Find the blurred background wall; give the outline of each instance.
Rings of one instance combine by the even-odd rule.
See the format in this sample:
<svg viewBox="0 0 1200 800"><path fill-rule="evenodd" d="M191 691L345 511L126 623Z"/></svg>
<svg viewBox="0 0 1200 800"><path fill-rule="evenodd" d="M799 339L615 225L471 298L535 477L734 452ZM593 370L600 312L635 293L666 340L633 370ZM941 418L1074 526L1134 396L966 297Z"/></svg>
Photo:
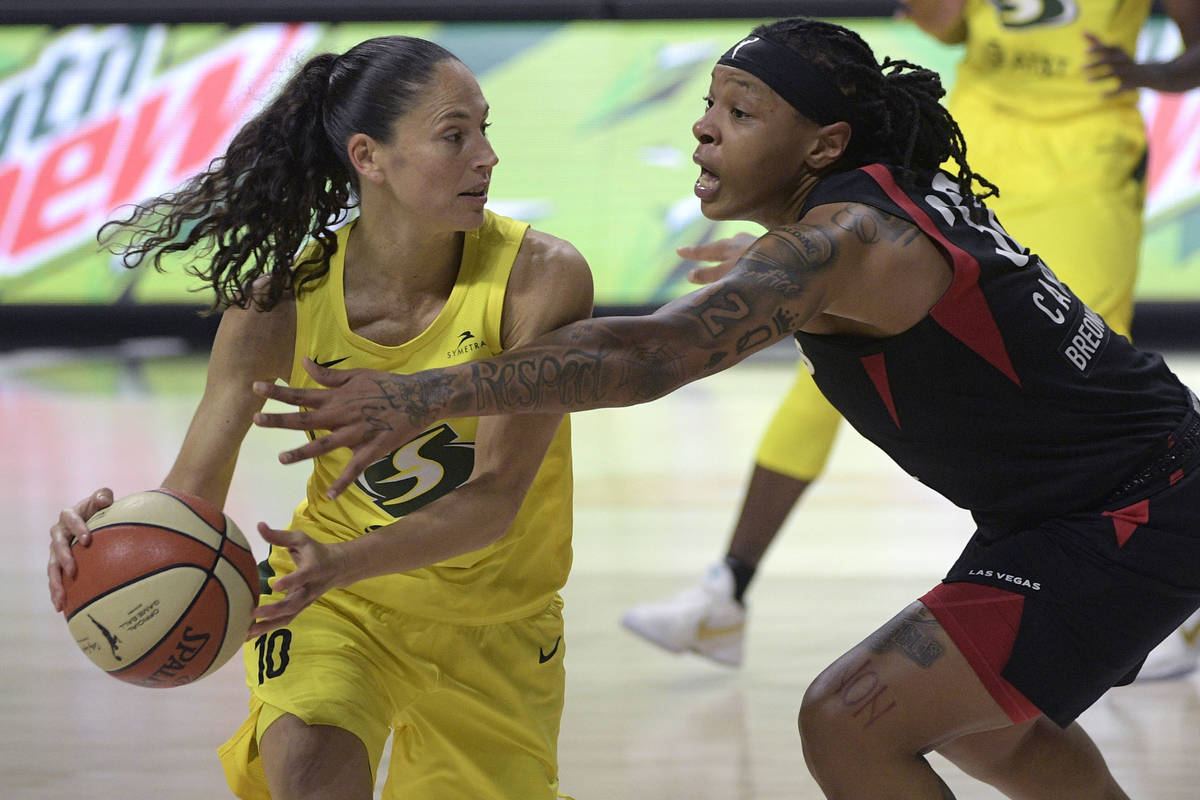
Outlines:
<svg viewBox="0 0 1200 800"><path fill-rule="evenodd" d="M197 313L207 302L178 259L162 275L146 267L130 270L95 244L97 227L132 203L167 191L220 155L230 136L295 66L318 51L342 51L371 36L400 33L432 38L460 56L475 71L492 106L492 136L500 158L490 195L492 208L573 241L589 259L596 277L598 313L641 312L688 291L675 247L755 227L704 220L694 197L691 122L700 114L712 62L728 45L763 19L798 14L829 16L856 29L883 55L909 59L939 71L949 88L960 50L935 43L911 25L893 20L894 2L875 0L661 0L499 0L380 2L286 0L1 0L0 5L0 350L47 344L100 344L138 336L181 336L203 347L217 320ZM1200 93L1177 96L1142 95L1151 144L1147 215L1135 337L1152 347L1200 346ZM1173 25L1157 16L1138 44L1143 54L1171 55L1180 46Z"/></svg>

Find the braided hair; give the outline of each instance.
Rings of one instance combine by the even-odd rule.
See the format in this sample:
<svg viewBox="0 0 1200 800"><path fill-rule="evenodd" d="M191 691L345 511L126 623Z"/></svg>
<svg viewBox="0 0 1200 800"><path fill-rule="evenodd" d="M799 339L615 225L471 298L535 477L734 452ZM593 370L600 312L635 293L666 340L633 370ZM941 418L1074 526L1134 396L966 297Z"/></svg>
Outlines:
<svg viewBox="0 0 1200 800"><path fill-rule="evenodd" d="M957 166L956 178L960 193L976 208L981 200L1000 193L996 186L970 169L966 159L966 142L956 121L939 101L946 94L937 73L907 61L887 58L880 65L870 47L858 34L839 25L805 18L791 18L758 26L753 33L772 39L793 50L825 75L854 109L851 138L838 168L850 169L881 161L897 168L907 177L935 172L951 159Z"/></svg>
<svg viewBox="0 0 1200 800"><path fill-rule="evenodd" d="M107 221L99 230L98 239L120 253L123 265L132 269L148 259L161 272L163 256L194 250L196 257L185 271L204 280L215 293L210 312L234 305L269 310L286 295L325 275L337 246L334 228L358 202L358 181L346 149L351 135L362 132L383 143L392 139L392 123L410 109L439 62L456 57L433 42L406 36L385 36L364 41L340 56L330 53L315 56L300 67L268 105L237 132L225 153L175 191L136 205L126 218ZM315 244L310 256L294 264L302 246L310 240ZM124 233L124 245L113 244ZM257 283L265 275L265 288Z"/></svg>

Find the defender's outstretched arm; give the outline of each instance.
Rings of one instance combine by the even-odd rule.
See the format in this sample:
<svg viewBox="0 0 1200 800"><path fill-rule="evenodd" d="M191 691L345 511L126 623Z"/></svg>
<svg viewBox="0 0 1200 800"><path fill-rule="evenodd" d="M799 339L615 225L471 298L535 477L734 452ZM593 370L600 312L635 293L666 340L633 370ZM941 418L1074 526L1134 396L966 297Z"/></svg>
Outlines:
<svg viewBox="0 0 1200 800"><path fill-rule="evenodd" d="M299 389L259 382L253 387L259 395L301 407L300 412L256 414L256 425L327 432L280 456L284 464L311 458L338 447L349 447L355 455L330 491L333 496L344 490L367 466L403 444L431 422L445 418L522 413L558 413L637 404L663 396L689 382L724 369L788 335L820 311L838 263L838 229L798 223L769 232L750 249L724 279L673 302L647 316L598 318L579 321L544 335L530 345L486 360L407 375L368 370L331 370L306 362L306 370L327 389Z"/></svg>

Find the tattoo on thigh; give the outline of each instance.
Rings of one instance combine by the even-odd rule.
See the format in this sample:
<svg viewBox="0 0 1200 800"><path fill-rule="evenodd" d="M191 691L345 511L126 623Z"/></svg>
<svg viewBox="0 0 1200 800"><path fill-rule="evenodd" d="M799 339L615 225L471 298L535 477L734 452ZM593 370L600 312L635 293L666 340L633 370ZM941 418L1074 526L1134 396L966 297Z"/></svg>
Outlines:
<svg viewBox="0 0 1200 800"><path fill-rule="evenodd" d="M869 658L858 667L848 667L835 689L834 694L846 708L852 709L850 717L861 718L864 730L870 727L880 718L895 708L898 703Z"/></svg>
<svg viewBox="0 0 1200 800"><path fill-rule="evenodd" d="M921 667L930 667L945 651L945 647L937 637L937 633L940 629L938 623L926 609L922 609L906 615L898 621L894 621L868 637L867 644L875 653L883 653L894 648Z"/></svg>

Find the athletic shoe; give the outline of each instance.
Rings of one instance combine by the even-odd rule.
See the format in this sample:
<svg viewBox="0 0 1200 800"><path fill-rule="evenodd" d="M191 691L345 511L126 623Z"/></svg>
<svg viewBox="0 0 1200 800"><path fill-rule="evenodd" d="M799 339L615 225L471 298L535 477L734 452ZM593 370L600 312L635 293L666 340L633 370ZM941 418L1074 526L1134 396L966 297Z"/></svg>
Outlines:
<svg viewBox="0 0 1200 800"><path fill-rule="evenodd" d="M690 651L727 666L738 666L742 663L746 610L743 604L733 598L734 578L728 566L719 562L709 569L698 586L686 589L667 601L637 605L628 610L621 620L623 626L650 642L674 653Z"/></svg>
<svg viewBox="0 0 1200 800"><path fill-rule="evenodd" d="M1137 677L1137 681L1152 681L1183 677L1195 671L1200 664L1200 610L1192 614L1185 623L1151 651Z"/></svg>

